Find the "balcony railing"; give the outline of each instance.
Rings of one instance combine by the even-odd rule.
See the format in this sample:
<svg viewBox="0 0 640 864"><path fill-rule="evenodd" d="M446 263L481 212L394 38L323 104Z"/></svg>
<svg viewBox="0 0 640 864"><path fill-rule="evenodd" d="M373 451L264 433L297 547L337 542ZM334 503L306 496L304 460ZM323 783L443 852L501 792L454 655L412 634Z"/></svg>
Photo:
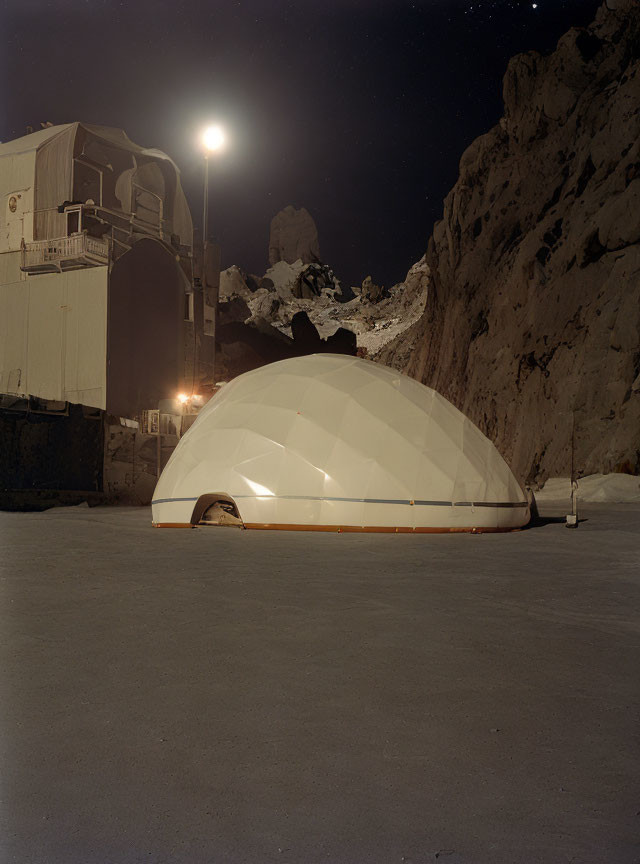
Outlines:
<svg viewBox="0 0 640 864"><path fill-rule="evenodd" d="M109 257L109 245L107 240L91 237L83 233L79 233L66 237L31 242L23 244L21 269L26 272L34 274L39 273L59 272L96 266L107 265Z"/></svg>

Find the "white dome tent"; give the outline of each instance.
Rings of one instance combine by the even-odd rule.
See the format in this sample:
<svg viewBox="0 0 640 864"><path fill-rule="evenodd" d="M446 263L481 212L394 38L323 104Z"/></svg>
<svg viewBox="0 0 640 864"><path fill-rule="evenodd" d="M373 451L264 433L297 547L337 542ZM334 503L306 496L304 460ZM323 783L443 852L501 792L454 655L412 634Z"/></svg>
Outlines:
<svg viewBox="0 0 640 864"><path fill-rule="evenodd" d="M288 359L243 374L221 389L203 410L178 445L158 481L152 504L153 524L159 527L231 522L249 528L302 530L414 532L505 531L522 527L530 520L529 505L513 474L492 443L461 412L433 390L404 375L376 363L344 355L320 354Z"/></svg>

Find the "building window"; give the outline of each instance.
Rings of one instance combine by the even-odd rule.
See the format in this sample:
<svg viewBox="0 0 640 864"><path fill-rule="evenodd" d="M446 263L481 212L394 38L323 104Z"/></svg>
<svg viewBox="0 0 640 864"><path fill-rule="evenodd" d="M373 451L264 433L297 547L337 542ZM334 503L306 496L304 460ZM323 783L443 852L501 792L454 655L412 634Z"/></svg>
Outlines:
<svg viewBox="0 0 640 864"><path fill-rule="evenodd" d="M73 184L74 196L74 200L85 203L90 200L97 205L101 205L102 201L102 171L77 159L74 162L74 179Z"/></svg>
<svg viewBox="0 0 640 864"><path fill-rule="evenodd" d="M81 218L80 220L81 213L80 209L66 209L67 223L67 236L81 232Z"/></svg>
<svg viewBox="0 0 640 864"><path fill-rule="evenodd" d="M184 293L184 320L187 321L193 322L194 318L194 297L193 293Z"/></svg>

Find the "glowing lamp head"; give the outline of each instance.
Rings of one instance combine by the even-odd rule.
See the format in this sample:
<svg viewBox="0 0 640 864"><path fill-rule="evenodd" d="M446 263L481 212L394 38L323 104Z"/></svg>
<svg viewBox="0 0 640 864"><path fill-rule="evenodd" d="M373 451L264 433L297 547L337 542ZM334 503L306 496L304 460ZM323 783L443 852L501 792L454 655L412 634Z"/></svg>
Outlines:
<svg viewBox="0 0 640 864"><path fill-rule="evenodd" d="M186 404L189 400L189 396L188 395L184 393L180 393L177 397L178 402L182 404Z"/></svg>
<svg viewBox="0 0 640 864"><path fill-rule="evenodd" d="M203 133L202 138L202 142L206 151L209 152L216 152L221 150L224 146L226 138L223 129L219 126L209 126Z"/></svg>

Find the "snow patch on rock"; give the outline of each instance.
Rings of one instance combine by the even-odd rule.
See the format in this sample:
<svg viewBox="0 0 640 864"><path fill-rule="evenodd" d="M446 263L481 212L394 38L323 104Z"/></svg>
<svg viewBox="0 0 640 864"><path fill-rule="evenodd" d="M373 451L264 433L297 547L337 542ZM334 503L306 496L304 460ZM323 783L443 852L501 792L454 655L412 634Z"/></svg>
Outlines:
<svg viewBox="0 0 640 864"><path fill-rule="evenodd" d="M262 278L247 274L235 265L222 272L220 280L220 300L227 303L238 297L245 302L251 314L244 323L268 322L286 336L291 336L291 321L299 311L305 311L323 339L331 336L341 327L356 333L358 349L372 360L386 344L395 339L419 320L425 309L430 273L425 256L410 268L404 281L392 287L386 297L376 302L365 293L359 294L347 302L341 302L340 284L326 265L305 264L299 259L292 264L281 260L269 268ZM319 293L311 297L310 283Z"/></svg>

